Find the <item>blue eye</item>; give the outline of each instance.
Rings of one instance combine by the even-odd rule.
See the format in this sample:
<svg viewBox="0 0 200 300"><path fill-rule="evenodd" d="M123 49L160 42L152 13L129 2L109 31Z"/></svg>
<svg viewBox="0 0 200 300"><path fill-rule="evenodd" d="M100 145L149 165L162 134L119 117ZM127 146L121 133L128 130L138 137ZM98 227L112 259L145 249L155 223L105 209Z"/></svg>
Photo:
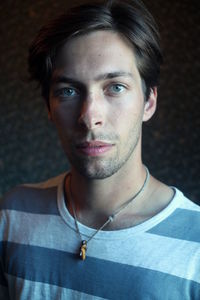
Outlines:
<svg viewBox="0 0 200 300"><path fill-rule="evenodd" d="M124 91L125 89L125 87L121 84L112 84L114 85L110 86L109 90L111 93L118 94Z"/></svg>
<svg viewBox="0 0 200 300"><path fill-rule="evenodd" d="M55 91L55 96L66 97L72 97L77 96L78 93L77 92L74 88L68 87L64 87L66 88L62 88Z"/></svg>

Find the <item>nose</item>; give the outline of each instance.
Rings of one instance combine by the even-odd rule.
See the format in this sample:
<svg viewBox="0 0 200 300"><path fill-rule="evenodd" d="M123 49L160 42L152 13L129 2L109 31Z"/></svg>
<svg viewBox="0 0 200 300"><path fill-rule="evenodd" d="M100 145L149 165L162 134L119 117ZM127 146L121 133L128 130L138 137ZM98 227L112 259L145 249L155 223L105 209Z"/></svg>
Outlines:
<svg viewBox="0 0 200 300"><path fill-rule="evenodd" d="M103 126L104 124L104 120L105 116L104 113L104 109L102 101L96 97L91 97L91 96L84 100L81 108L81 112L78 121L79 125L83 126L90 130L98 128Z"/></svg>

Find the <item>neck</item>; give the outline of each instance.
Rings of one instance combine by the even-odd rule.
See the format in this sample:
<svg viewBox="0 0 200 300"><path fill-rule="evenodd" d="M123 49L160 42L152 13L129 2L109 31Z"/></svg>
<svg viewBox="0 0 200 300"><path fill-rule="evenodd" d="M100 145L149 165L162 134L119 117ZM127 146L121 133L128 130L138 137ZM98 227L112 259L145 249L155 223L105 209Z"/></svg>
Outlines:
<svg viewBox="0 0 200 300"><path fill-rule="evenodd" d="M146 175L146 171L139 156L138 156L113 175L107 178L99 180L92 180L87 178L79 173L72 167L70 174L67 178L65 185L65 189L67 197L67 206L70 213L74 216L71 203L73 201L79 221L89 227L98 228L106 221L109 216L114 214L117 211L130 199L139 191L144 183ZM161 211L171 200L173 196L173 190L150 176L150 180L146 185L144 191L138 195L130 205L116 218L118 223L112 222L112 227L107 226L106 229L111 230L118 228L123 228L132 226L142 222Z"/></svg>
<svg viewBox="0 0 200 300"><path fill-rule="evenodd" d="M144 183L146 176L146 170L142 163L136 166L131 168L130 173L125 170L122 174L122 170L108 178L100 180L89 180L78 173L72 167L71 173L70 186L72 195L75 206L79 217L84 214L88 216L100 219L100 222L112 214L121 207L124 203L130 199L140 190ZM140 194L135 201L138 203L142 196L143 198L143 193ZM66 190L69 191L69 180L66 183ZM71 213L72 211L71 207L68 201L68 207ZM68 197L70 200L70 196L68 193Z"/></svg>

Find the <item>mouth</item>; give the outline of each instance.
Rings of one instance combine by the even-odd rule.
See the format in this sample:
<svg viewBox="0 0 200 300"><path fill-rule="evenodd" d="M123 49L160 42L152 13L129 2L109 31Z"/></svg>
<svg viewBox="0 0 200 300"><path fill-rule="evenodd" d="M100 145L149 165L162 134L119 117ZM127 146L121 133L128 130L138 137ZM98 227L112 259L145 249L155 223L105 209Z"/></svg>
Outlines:
<svg viewBox="0 0 200 300"><path fill-rule="evenodd" d="M111 150L114 146L114 144L104 142L100 141L87 141L89 142L84 142L77 145L76 147L78 150L80 152L85 155L90 156L98 156L103 154Z"/></svg>

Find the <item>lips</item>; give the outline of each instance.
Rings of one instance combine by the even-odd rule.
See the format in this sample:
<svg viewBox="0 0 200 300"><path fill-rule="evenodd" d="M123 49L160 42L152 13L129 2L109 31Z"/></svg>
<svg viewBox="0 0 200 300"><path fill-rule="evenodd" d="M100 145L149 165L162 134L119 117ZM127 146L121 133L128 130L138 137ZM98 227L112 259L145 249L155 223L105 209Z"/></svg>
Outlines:
<svg viewBox="0 0 200 300"><path fill-rule="evenodd" d="M83 154L87 155L88 156L96 156L101 155L109 151L113 148L114 145L112 144L100 141L87 141L89 142L84 142L77 145L77 149Z"/></svg>

